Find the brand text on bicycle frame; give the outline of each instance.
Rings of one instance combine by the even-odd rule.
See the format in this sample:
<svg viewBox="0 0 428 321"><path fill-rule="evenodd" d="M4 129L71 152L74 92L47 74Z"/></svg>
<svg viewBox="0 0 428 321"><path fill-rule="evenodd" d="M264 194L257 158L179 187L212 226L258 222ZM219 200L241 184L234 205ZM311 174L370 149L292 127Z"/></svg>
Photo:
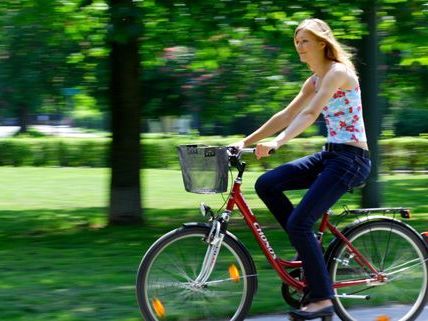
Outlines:
<svg viewBox="0 0 428 321"><path fill-rule="evenodd" d="M265 245L269 252L275 260L277 256L274 251L270 245L268 240L267 239L267 238L263 232L261 227L259 223L255 222L253 224L257 232L261 239L265 244Z"/></svg>

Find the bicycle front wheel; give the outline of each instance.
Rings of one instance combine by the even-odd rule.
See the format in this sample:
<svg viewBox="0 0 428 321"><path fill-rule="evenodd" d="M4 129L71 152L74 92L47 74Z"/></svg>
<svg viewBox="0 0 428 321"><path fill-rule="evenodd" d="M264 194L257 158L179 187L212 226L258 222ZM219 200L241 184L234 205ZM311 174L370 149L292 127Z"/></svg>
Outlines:
<svg viewBox="0 0 428 321"><path fill-rule="evenodd" d="M384 278L384 282L367 282L366 284L335 289L336 299L334 300L336 311L342 321L370 321L374 320L405 321L415 320L427 303L428 255L426 246L414 231L405 225L392 220L368 222L352 230L346 235L353 245ZM335 249L329 259L328 266L333 282L342 282L370 279L375 275L366 267L361 267L342 241Z"/></svg>
<svg viewBox="0 0 428 321"><path fill-rule="evenodd" d="M208 279L202 283L197 281L208 247L205 239L211 229L207 227L195 226L188 226L173 231L160 238L149 250L144 257L138 270L137 279L137 297L141 312L145 320L149 321L210 320L224 320L239 321L244 319L251 305L252 299L256 289L257 281L255 269L251 259L239 243L229 235L225 235L215 266Z"/></svg>

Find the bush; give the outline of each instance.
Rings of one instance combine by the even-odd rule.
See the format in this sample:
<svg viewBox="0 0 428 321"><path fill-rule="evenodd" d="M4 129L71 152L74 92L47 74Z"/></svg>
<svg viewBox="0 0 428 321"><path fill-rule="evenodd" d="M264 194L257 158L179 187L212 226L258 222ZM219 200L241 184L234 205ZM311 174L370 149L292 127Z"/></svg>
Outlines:
<svg viewBox="0 0 428 321"><path fill-rule="evenodd" d="M109 140L101 138L93 139L84 139L44 138L10 138L6 139L0 139L0 165L19 166L77 166L104 167L108 166L106 159L107 151Z"/></svg>
<svg viewBox="0 0 428 321"><path fill-rule="evenodd" d="M395 170L428 170L428 139L420 137L398 137L400 138L385 139L379 141L381 157L381 170L388 172Z"/></svg>
<svg viewBox="0 0 428 321"><path fill-rule="evenodd" d="M47 137L45 138L14 138L0 139L0 165L15 166L74 166L109 167L109 152L110 138L57 138ZM175 169L179 168L176 146L185 144L227 145L238 141L242 138L238 136L221 137L217 136L185 136L153 134L148 134L143 136L141 143L142 168L168 168ZM401 137L380 140L381 163L380 167L381 171L386 172L397 170L428 170L428 137ZM320 137L294 139L286 146L277 151L274 156L259 161L250 155L246 155L245 159L249 166L249 170L260 170L272 168L286 162L321 150L326 138Z"/></svg>
<svg viewBox="0 0 428 321"><path fill-rule="evenodd" d="M94 112L92 113L74 113L72 117L73 126L75 127L91 129L96 130L105 130L108 128L109 124L107 115L103 113L99 112Z"/></svg>
<svg viewBox="0 0 428 321"><path fill-rule="evenodd" d="M425 108L415 109L417 108L405 108L401 109L396 118L396 121L394 125L395 129L395 134L398 136L411 136L418 135L424 133L428 133L428 114Z"/></svg>

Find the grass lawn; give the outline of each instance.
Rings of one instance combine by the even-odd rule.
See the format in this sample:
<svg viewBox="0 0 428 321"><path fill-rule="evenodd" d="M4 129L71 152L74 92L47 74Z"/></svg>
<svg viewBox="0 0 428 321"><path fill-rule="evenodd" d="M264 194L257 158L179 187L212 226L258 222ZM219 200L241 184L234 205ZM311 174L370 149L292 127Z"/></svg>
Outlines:
<svg viewBox="0 0 428 321"><path fill-rule="evenodd" d="M143 202L146 224L140 227L105 227L106 206L108 198L109 174L108 169L70 168L24 168L0 167L0 320L65 321L103 320L128 321L141 320L134 294L135 273L142 256L152 242L166 231L179 226L182 222L197 221L201 219L198 209L199 202L204 200L214 208L220 208L223 203L221 195L203 196L184 192L179 171L167 170L146 170L142 171L143 183ZM397 175L382 177L385 206L404 206L412 209L413 217L407 222L420 231L427 230L428 208L427 196L428 186L428 175ZM251 314L284 312L289 308L282 302L279 278L273 273L238 215L232 221L230 229L246 244L255 259L259 275L259 290L253 303ZM290 257L294 254L278 226L254 193L253 186L255 179L260 173L249 173L244 179L244 191L252 208L259 218L271 243L279 255ZM358 207L358 192L344 196L334 209L340 213L343 203L352 208ZM294 202L298 201L301 191L290 194Z"/></svg>

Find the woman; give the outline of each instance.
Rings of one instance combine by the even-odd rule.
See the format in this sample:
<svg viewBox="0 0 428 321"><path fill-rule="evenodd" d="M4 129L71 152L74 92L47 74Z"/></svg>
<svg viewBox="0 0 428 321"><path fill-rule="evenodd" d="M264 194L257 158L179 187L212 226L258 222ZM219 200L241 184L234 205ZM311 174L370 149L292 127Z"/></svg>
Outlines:
<svg viewBox="0 0 428 321"><path fill-rule="evenodd" d="M307 305L290 313L293 317L309 320L322 317L327 318L333 314L332 299L334 295L332 285L321 250L313 233L313 225L341 196L351 188L362 183L368 177L371 167L363 120L361 99L357 75L349 55L336 40L330 28L324 21L317 19L307 19L300 23L295 32L294 42L301 61L307 64L312 74L304 83L299 93L287 107L273 116L257 130L236 145L239 149L284 130L271 141L257 144L255 153L258 159L269 156L269 151L277 149L301 133L317 119L321 112L324 116L328 132L327 143L322 151L280 166L262 175L257 181L255 186L257 193L288 234L292 244L296 249L302 262L309 291ZM294 207L282 191L309 188L298 206Z"/></svg>

